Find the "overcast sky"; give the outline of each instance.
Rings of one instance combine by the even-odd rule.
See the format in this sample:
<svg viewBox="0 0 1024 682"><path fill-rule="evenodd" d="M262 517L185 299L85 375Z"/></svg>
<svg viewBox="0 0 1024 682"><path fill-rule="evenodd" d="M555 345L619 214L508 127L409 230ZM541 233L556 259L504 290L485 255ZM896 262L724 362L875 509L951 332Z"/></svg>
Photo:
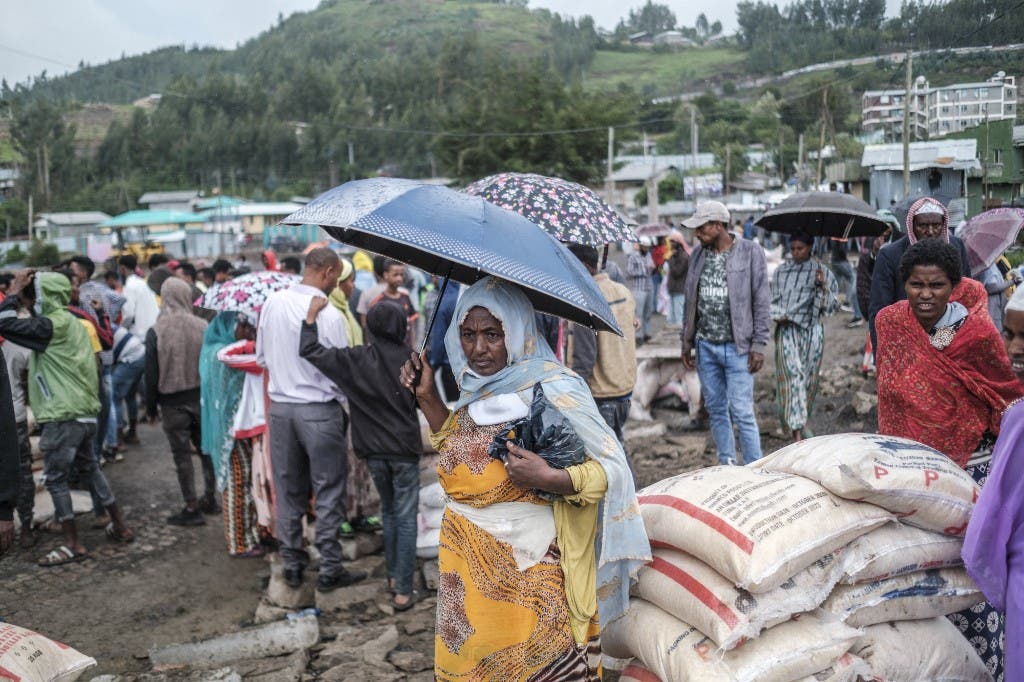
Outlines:
<svg viewBox="0 0 1024 682"><path fill-rule="evenodd" d="M33 0L17 3L13 0L3 0L3 19L0 23L0 75L13 85L45 70L52 75L74 70L80 62L95 64L173 44L233 47L272 25L280 12L286 16L295 11L306 11L317 7L318 0L118 0ZM560 13L576 16L589 13L600 26L612 28L630 8L642 6L646 0L530 0L529 7L544 7ZM704 12L710 22L720 20L728 33L734 30L736 0L660 0L671 7L681 25L693 25L698 14ZM886 0L890 13L898 11L899 0Z"/></svg>

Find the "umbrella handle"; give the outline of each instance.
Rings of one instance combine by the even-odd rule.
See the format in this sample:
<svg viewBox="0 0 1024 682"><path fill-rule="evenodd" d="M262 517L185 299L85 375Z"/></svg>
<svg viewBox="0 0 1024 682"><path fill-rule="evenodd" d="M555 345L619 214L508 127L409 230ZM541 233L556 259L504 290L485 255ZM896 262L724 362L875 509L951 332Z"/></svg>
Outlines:
<svg viewBox="0 0 1024 682"><path fill-rule="evenodd" d="M449 283L451 268L449 268L448 276L447 274L442 283L440 292L428 319L428 324L423 336L419 343L417 353L420 357L425 350L427 342L433 328L437 313L439 309ZM422 369L415 371L413 382L413 386L418 386L422 375Z"/></svg>
<svg viewBox="0 0 1024 682"><path fill-rule="evenodd" d="M848 240L851 231L854 224L855 218L851 216L844 230L843 235L843 240Z"/></svg>

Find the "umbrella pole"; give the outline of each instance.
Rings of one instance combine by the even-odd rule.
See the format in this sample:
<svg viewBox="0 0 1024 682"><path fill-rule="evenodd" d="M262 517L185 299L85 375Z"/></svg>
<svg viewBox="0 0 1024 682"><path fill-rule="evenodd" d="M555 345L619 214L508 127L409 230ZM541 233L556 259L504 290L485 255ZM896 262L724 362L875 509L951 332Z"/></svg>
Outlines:
<svg viewBox="0 0 1024 682"><path fill-rule="evenodd" d="M437 313L439 309L449 283L450 268L449 275L446 275L442 283L439 295L429 316L427 326L416 353L422 355L426 347L427 341L433 328Z"/></svg>

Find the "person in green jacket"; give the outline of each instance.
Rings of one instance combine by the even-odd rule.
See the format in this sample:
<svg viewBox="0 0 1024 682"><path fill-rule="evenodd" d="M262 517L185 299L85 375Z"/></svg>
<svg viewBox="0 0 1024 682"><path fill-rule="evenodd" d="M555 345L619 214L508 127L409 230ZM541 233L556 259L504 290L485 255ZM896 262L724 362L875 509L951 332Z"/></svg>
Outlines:
<svg viewBox="0 0 1024 682"><path fill-rule="evenodd" d="M96 361L85 327L66 309L71 296L71 284L64 274L23 270L17 273L0 308L0 335L33 351L29 367L29 401L36 421L41 426L40 449L43 455L46 485L53 501L56 521L60 523L65 537L65 544L50 552L37 562L43 566L54 566L84 559L89 554L78 538L68 483L69 474L76 469L106 509L112 521L105 530L110 539L129 543L135 536L127 526L92 448L100 406L98 396L98 374ZM27 291L34 283L34 316L25 320L17 318L16 311L23 297L29 300L33 298Z"/></svg>

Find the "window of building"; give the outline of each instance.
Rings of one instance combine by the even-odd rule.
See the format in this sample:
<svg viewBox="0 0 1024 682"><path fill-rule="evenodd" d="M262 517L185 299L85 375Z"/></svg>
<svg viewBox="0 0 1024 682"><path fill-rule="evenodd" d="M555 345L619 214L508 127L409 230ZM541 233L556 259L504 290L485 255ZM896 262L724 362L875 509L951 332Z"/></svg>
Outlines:
<svg viewBox="0 0 1024 682"><path fill-rule="evenodd" d="M997 164L1002 163L1002 151L1004 150L998 149L993 150L993 161Z"/></svg>
<svg viewBox="0 0 1024 682"><path fill-rule="evenodd" d="M989 96L989 89L987 88L980 88L979 93L980 97L983 99L987 99Z"/></svg>

